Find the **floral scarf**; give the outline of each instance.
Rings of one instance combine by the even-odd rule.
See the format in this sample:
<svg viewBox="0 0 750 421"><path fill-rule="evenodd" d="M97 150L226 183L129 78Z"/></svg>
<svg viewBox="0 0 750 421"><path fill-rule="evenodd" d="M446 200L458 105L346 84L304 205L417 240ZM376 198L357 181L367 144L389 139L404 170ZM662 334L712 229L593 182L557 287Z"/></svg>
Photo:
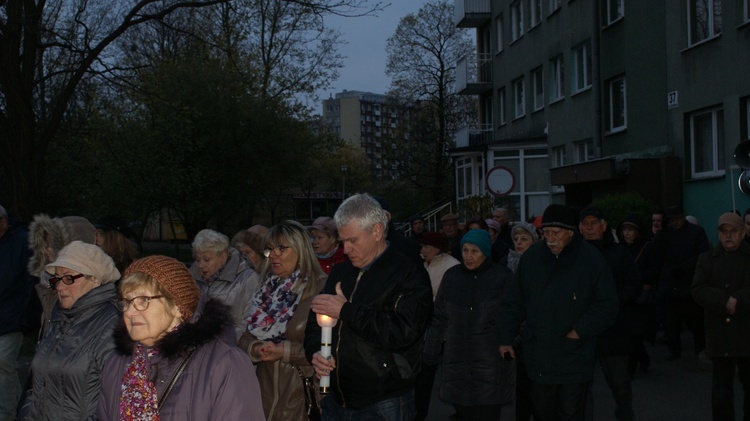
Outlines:
<svg viewBox="0 0 750 421"><path fill-rule="evenodd" d="M133 358L124 375L121 389L120 408L120 420L129 421L158 421L159 417L157 399L157 393L153 382L149 378L149 373L150 359L157 353L155 349L149 349L145 351L143 345L139 344L135 350Z"/></svg>
<svg viewBox="0 0 750 421"><path fill-rule="evenodd" d="M286 325L293 315L298 305L300 296L295 290L298 278L302 283L307 281L306 277L300 278L300 273L298 269L287 278L283 279L273 274L268 275L263 285L253 296L253 302L246 320L248 325L247 330L259 339L278 343L285 340Z"/></svg>
<svg viewBox="0 0 750 421"><path fill-rule="evenodd" d="M517 251L511 250L510 250L507 256L507 267L514 273L516 273L520 259L521 255L516 252Z"/></svg>

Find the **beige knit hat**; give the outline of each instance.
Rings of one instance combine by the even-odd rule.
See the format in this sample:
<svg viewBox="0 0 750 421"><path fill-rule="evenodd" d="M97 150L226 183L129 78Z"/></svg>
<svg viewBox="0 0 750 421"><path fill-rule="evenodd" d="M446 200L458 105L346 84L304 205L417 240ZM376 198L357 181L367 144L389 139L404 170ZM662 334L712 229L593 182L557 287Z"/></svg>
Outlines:
<svg viewBox="0 0 750 421"><path fill-rule="evenodd" d="M196 282L192 277L184 264L173 258L159 255L155 255L139 259L133 262L125 271L124 277L134 273L143 273L149 275L157 281L160 285L172 295L174 303L180 311L183 320L189 321L196 310L200 297L200 290Z"/></svg>
<svg viewBox="0 0 750 421"><path fill-rule="evenodd" d="M45 270L50 274L55 275L55 267L61 267L69 269L85 275L90 275L95 277L103 284L114 282L120 278L120 273L116 268L113 260L98 246L80 241L73 241L61 249L55 261L46 265Z"/></svg>

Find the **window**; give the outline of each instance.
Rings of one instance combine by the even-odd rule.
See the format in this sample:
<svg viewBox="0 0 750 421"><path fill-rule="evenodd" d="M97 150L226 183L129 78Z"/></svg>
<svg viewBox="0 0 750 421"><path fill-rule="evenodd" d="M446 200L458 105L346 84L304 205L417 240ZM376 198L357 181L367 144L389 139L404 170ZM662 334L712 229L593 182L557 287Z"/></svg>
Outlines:
<svg viewBox="0 0 750 421"><path fill-rule="evenodd" d="M576 163L580 163L585 162L591 160L595 158L595 151L594 144L592 139L589 140L575 143L574 145L576 154Z"/></svg>
<svg viewBox="0 0 750 421"><path fill-rule="evenodd" d="M457 184L456 188L457 198L460 199L474 195L473 188L473 159L470 157L457 160L456 165Z"/></svg>
<svg viewBox="0 0 750 421"><path fill-rule="evenodd" d="M561 6L561 0L549 0L549 14L551 14L558 10Z"/></svg>
<svg viewBox="0 0 750 421"><path fill-rule="evenodd" d="M534 92L533 107L534 111L541 110L544 106L544 100L543 77L543 71L542 66L532 71L531 76L532 74L533 88Z"/></svg>
<svg viewBox="0 0 750 421"><path fill-rule="evenodd" d="M523 23L523 11L522 2L518 1L511 5L512 41L515 41L522 37L524 32Z"/></svg>
<svg viewBox="0 0 750 421"><path fill-rule="evenodd" d="M501 13L496 19L496 29L497 53L501 52L504 48L503 25L503 16Z"/></svg>
<svg viewBox="0 0 750 421"><path fill-rule="evenodd" d="M550 102L561 100L564 96L563 88L564 80L564 64L562 55L551 60L550 71Z"/></svg>
<svg viewBox="0 0 750 421"><path fill-rule="evenodd" d="M743 18L744 22L750 22L750 0L744 0L743 11Z"/></svg>
<svg viewBox="0 0 750 421"><path fill-rule="evenodd" d="M573 67L574 81L573 91L578 92L590 87L591 85L591 46L590 42L588 42L574 49L573 54Z"/></svg>
<svg viewBox="0 0 750 421"><path fill-rule="evenodd" d="M740 117L744 119L744 126L742 132L744 135L743 140L750 140L750 97L745 99L744 100L744 114L743 112L744 117Z"/></svg>
<svg viewBox="0 0 750 421"><path fill-rule="evenodd" d="M609 131L611 132L625 130L627 125L626 100L626 82L624 77L620 77L610 81L609 84L608 94L609 100Z"/></svg>
<svg viewBox="0 0 750 421"><path fill-rule="evenodd" d="M690 140L691 162L691 176L697 178L710 176L723 175L725 166L723 141L724 143L723 113L723 109L717 107L712 109L704 110L696 112L690 115Z"/></svg>
<svg viewBox="0 0 750 421"><path fill-rule="evenodd" d="M553 151L553 167L558 167L563 166L565 165L566 157L566 153L565 146L559 146L561 147L554 148Z"/></svg>
<svg viewBox="0 0 750 421"><path fill-rule="evenodd" d="M498 112L498 121L500 126L505 125L506 123L506 97L505 88L499 88L497 97L498 99L498 104L497 108Z"/></svg>
<svg viewBox="0 0 750 421"><path fill-rule="evenodd" d="M624 16L624 0L605 0L606 24L609 25L620 19Z"/></svg>
<svg viewBox="0 0 750 421"><path fill-rule="evenodd" d="M689 46L719 35L722 29L722 9L721 0L688 0L688 32Z"/></svg>
<svg viewBox="0 0 750 421"><path fill-rule="evenodd" d="M542 11L542 0L530 0L530 28L533 28L541 23Z"/></svg>
<svg viewBox="0 0 750 421"><path fill-rule="evenodd" d="M514 116L517 118L525 116L525 102L524 98L525 94L524 89L524 78L522 77L513 81L514 95Z"/></svg>

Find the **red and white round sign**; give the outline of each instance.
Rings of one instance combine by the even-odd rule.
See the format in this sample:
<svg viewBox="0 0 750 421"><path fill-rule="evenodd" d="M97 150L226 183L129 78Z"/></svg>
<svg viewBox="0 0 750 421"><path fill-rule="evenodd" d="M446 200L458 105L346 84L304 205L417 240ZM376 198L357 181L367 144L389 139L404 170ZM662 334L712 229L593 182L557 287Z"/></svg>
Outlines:
<svg viewBox="0 0 750 421"><path fill-rule="evenodd" d="M511 170L506 167L500 166L495 166L486 173L485 182L487 190L496 197L506 196L513 191L515 184L514 176Z"/></svg>

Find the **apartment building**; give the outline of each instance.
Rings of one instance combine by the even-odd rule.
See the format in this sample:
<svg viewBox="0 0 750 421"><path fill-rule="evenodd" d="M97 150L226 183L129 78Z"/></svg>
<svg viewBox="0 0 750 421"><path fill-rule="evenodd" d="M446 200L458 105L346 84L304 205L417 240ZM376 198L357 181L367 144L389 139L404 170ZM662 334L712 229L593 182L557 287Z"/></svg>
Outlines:
<svg viewBox="0 0 750 421"><path fill-rule="evenodd" d="M399 138L408 137L408 133L404 129L408 123L410 112L409 108L392 104L385 95L359 91L344 91L332 97L323 101L323 118L324 124L329 133L333 133L353 145L361 148L369 159L373 177L377 180L395 180L400 177L401 161L393 158L394 154L385 148L395 148L398 143Z"/></svg>
<svg viewBox="0 0 750 421"><path fill-rule="evenodd" d="M736 144L749 138L750 114L750 12L747 0L455 0L456 26L476 28L477 56L465 60L476 60L477 74L468 74L468 62L458 62L458 92L478 96L480 124L460 132L452 155L456 161L457 199L487 192L486 174L490 168L502 166L515 176L511 193L502 197L521 218L539 214L551 202L582 206L606 195L636 191L660 207L683 203L687 212L709 222L728 209L750 207L750 199L736 189L739 171L732 157Z"/></svg>

